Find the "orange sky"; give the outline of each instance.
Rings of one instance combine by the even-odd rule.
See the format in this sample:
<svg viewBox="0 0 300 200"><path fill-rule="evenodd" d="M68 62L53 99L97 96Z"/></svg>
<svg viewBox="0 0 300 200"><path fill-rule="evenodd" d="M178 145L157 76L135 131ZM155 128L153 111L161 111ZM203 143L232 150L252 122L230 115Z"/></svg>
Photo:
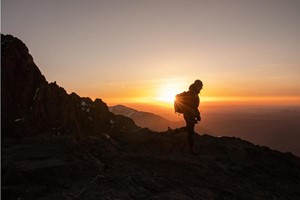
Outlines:
<svg viewBox="0 0 300 200"><path fill-rule="evenodd" d="M151 103L172 102L172 96L187 89L195 79L202 79L204 87L200 97L203 102L238 102L242 104L278 104L291 105L300 104L300 1L294 0L277 1L269 0L238 1L234 0L198 1L160 0L146 1L131 0L117 1L77 1L71 0L57 1L19 0L2 0L1 25L1 33L12 34L22 40L28 47L36 63L49 82L55 81L69 93L75 92L81 96L87 96L93 99L101 98L110 105L129 103Z"/></svg>

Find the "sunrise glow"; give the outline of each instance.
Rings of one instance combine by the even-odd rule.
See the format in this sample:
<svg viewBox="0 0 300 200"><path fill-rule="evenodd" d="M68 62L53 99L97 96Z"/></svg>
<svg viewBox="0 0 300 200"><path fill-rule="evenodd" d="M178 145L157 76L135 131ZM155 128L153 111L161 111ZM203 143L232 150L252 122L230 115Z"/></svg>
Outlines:
<svg viewBox="0 0 300 200"><path fill-rule="evenodd" d="M56 81L58 85L63 86L68 93L74 92L81 96L89 97L93 99L100 98L108 104L140 103L167 106L172 107L175 95L188 89L195 79L202 79L204 86L200 94L201 104L206 103L226 104L230 102L244 104L278 105L300 104L299 97L300 85L299 76L300 72L299 47L299 16L298 7L291 2L281 1L269 4L264 1L237 2L193 1L189 2L147 1L120 4L109 1L77 2L69 6L68 0L59 5L53 1L37 2L29 5L27 1L3 1L2 32L19 37L27 46L36 63L49 82ZM54 13L50 8L56 8ZM36 14L36 10L42 11ZM86 14L87 9L90 14Z"/></svg>
<svg viewBox="0 0 300 200"><path fill-rule="evenodd" d="M167 103L173 103L175 98L175 95L180 92L179 89L169 84L170 85L165 85L160 88L159 89L158 94L156 98L159 102L160 101Z"/></svg>

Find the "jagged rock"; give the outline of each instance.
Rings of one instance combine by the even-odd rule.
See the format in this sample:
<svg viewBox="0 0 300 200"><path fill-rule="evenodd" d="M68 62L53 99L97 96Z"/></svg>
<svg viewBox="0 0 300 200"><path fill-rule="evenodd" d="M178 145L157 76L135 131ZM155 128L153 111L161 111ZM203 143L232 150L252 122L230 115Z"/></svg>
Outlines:
<svg viewBox="0 0 300 200"><path fill-rule="evenodd" d="M28 53L28 49L24 43L20 40L10 35L1 35L1 105L2 117L1 115L2 123L2 137L12 133L15 126L15 121L21 121L28 122L28 114L35 94L37 89L43 85L47 84L45 77L43 76L38 68L33 61L32 56Z"/></svg>
<svg viewBox="0 0 300 200"><path fill-rule="evenodd" d="M79 97L76 93L67 94L66 90L55 83L48 83L36 65L34 64L33 59L24 43L20 40L10 35L1 35L2 43L1 65L2 97L2 137L11 137L20 138L26 136L43 133L62 134L72 134L78 139L83 136L92 135L100 135L104 133L110 132L111 128L110 122L115 116L109 111L107 106L101 99L97 99L93 102L90 98L84 97Z"/></svg>

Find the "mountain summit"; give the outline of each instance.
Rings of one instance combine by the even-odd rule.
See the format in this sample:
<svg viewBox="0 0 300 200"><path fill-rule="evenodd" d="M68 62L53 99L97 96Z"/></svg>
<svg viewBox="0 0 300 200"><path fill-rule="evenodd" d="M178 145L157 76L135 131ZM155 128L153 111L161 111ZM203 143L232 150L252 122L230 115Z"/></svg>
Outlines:
<svg viewBox="0 0 300 200"><path fill-rule="evenodd" d="M214 137L207 135L195 135L195 149L199 155L191 155L187 153L187 134L184 128L170 129L164 132L155 132L150 129L137 126L132 119L125 116L113 114L101 99L92 100L87 97L81 97L74 93L69 94L61 87L55 83L48 83L34 62L24 43L15 37L8 35L1 35L2 51L1 55L2 129L1 135L2 155L1 171L2 193L2 199L147 199L151 200L174 199L300 199L300 159L290 153L282 153L232 137Z"/></svg>

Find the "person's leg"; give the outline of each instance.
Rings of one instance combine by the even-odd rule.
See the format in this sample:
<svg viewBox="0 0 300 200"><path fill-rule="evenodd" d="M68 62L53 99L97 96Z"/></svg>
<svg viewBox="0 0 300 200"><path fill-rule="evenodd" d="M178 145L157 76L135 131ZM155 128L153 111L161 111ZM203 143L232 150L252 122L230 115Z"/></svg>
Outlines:
<svg viewBox="0 0 300 200"><path fill-rule="evenodd" d="M193 146L193 142L194 128L195 124L194 123L194 119L190 118L189 116L185 115L184 118L186 122L186 129L188 133L187 136L189 147L190 149L189 150L190 152L194 152Z"/></svg>
<svg viewBox="0 0 300 200"><path fill-rule="evenodd" d="M189 146L190 148L190 152L194 152L194 147L193 149L194 143L193 144L194 129L194 123L187 123L188 139Z"/></svg>

